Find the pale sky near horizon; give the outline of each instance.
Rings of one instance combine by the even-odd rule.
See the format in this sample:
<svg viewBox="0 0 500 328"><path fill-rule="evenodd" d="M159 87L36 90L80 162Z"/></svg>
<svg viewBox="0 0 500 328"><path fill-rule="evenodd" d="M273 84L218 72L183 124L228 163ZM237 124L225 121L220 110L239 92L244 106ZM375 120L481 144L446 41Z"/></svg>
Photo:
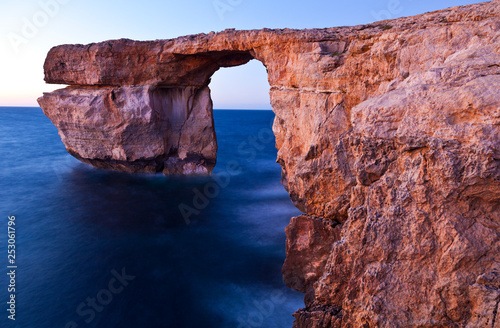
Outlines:
<svg viewBox="0 0 500 328"><path fill-rule="evenodd" d="M380 20L414 15L455 6L481 2L466 0L375 0L326 1L310 0L306 1L225 0L154 0L131 1L123 0L23 0L0 0L0 106L38 106L35 99L43 93L63 87L59 85L46 85L43 80L43 63L49 48L61 44L84 44L112 39L127 38L139 40L167 39L184 35L223 30L227 28L245 29L276 28L318 28L364 24ZM211 88L215 108L270 109L266 71L261 63L255 60L246 65L217 71L212 79Z"/></svg>

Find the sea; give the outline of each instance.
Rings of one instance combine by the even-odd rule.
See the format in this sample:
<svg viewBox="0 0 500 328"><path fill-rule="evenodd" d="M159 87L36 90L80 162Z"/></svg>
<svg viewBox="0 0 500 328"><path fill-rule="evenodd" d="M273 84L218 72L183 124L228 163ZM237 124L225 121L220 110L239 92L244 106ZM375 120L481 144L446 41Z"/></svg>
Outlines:
<svg viewBox="0 0 500 328"><path fill-rule="evenodd" d="M285 228L291 217L302 214L293 205L280 181L282 172L276 161L276 150L271 128L274 115L270 110L214 110L214 117L219 149L217 164L211 177L168 177L161 175L135 175L93 168L76 160L66 152L55 127L39 108L3 107L0 111L0 229L1 274L0 279L0 327L47 328L101 327L238 328L278 328L291 327L294 320L292 313L303 306L303 295L286 287L283 282L281 270L285 257Z"/></svg>

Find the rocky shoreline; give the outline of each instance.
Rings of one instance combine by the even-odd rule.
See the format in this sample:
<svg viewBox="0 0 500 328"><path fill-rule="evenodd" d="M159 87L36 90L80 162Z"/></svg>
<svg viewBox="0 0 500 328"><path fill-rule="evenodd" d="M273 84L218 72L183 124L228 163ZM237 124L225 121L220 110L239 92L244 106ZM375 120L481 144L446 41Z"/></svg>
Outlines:
<svg viewBox="0 0 500 328"><path fill-rule="evenodd" d="M351 327L500 327L497 316L500 298L500 1L493 1L360 26L305 30L279 30L227 31L154 41L117 40L87 45L62 45L50 50L44 66L46 82L70 85L39 98L39 105L56 126L67 149L74 157L95 166L131 172L162 172L166 174L208 174L216 163L217 143L213 125L212 103L208 86L212 74L220 68L241 65L255 58L267 66L272 106L276 116L273 128L284 185L294 203L305 215L293 219L287 230L287 258L282 272L288 286L305 293L305 308L295 313L296 328Z"/></svg>

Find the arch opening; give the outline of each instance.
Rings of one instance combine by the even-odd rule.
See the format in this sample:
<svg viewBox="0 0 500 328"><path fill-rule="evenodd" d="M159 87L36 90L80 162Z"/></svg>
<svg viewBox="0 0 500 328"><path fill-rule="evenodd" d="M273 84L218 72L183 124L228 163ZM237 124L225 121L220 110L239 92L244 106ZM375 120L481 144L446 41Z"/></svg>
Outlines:
<svg viewBox="0 0 500 328"><path fill-rule="evenodd" d="M160 86L153 92L157 95L153 105L159 113L167 113L163 116L168 120L166 131L178 131L179 139L173 144L167 144L168 151L165 161L161 158L155 170L168 175L173 174L191 175L211 173L216 165L218 147L217 136L215 132L214 110L226 109L243 109L272 110L270 100L268 76L267 68L249 52L233 51L224 51L213 53L203 54L202 64L194 65L201 59L196 59L197 55L187 61L196 68L189 68L201 74L206 82L201 86L182 86L176 87ZM266 132L274 137L272 133L272 118ZM175 140L175 136L166 138L167 142ZM206 56L210 56L211 60L207 65Z"/></svg>
<svg viewBox="0 0 500 328"><path fill-rule="evenodd" d="M254 59L243 65L227 68L222 68L214 73L211 78L209 86L211 90L211 97L216 110L224 109L261 110L272 110L270 102L268 77L266 67L258 60Z"/></svg>
<svg viewBox="0 0 500 328"><path fill-rule="evenodd" d="M147 56L151 50L146 43L135 43L129 40L115 40L112 46L106 43L96 45L91 49L96 55L92 62L79 58L83 70L73 70L74 54L83 51L77 44L73 52L56 47L49 53L45 70L45 80L50 83L68 83L69 87L45 94L38 101L44 112L57 127L68 152L80 160L97 167L136 173L162 173L168 175L209 174L217 163L217 144L213 116L213 103L209 86L214 75L224 74L225 68L238 66L245 71L259 66L261 79L268 80L267 71L262 64L252 49L238 49L207 51L189 50L165 52L155 57ZM256 79L240 89L249 91L252 85L262 86L258 92L266 94L265 99L256 104L254 94L247 92L240 93L246 97L246 109L271 109L269 98L269 85ZM237 107L236 92L226 90L225 94L234 97L232 106L229 101L223 101L225 108ZM134 61L123 49L134 49ZM236 81L245 82L234 76L230 82L233 87ZM105 58L114 58L110 62Z"/></svg>

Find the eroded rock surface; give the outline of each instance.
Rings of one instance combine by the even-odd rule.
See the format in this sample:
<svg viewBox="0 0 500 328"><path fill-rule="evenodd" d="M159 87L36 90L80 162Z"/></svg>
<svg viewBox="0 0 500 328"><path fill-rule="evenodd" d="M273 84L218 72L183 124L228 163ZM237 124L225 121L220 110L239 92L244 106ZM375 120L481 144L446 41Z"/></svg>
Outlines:
<svg viewBox="0 0 500 328"><path fill-rule="evenodd" d="M268 70L279 163L283 170L283 182L296 206L308 214L294 219L287 229L287 257L283 274L289 286L306 293L305 308L296 312L296 328L351 327L500 327L500 92L500 1L494 1L367 25L316 30L283 30L229 31L147 42L119 40L89 45L66 45L51 49L45 64L45 81L72 85L38 99L47 116L55 123L69 152L80 159L97 166L139 172L193 173L210 171L215 162L216 146L208 84L210 77L218 68L240 65L252 59L260 60Z"/></svg>
<svg viewBox="0 0 500 328"><path fill-rule="evenodd" d="M68 152L80 160L101 168L110 168L133 172L159 172L183 174L200 173L208 173L215 165L217 147L213 123L210 93L209 88L167 88L148 86L124 86L120 87L102 86L76 87L73 86L44 95L38 100L45 113L57 127Z"/></svg>

